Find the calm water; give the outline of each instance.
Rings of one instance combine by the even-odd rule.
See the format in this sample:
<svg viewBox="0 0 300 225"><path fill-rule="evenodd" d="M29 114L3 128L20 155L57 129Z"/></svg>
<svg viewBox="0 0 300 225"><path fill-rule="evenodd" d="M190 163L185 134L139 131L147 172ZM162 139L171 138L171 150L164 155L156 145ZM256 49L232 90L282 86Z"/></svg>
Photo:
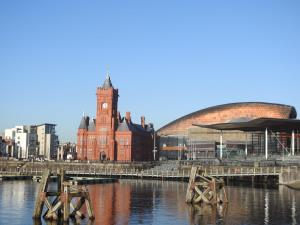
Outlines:
<svg viewBox="0 0 300 225"><path fill-rule="evenodd" d="M92 185L89 188L94 207L96 218L94 224L155 224L159 225L166 224L227 224L229 225L240 224L300 224L300 192L283 187L275 189L228 186L227 189L229 203L227 207L215 209L208 206L204 208L194 208L184 203L187 183L162 181L120 180L119 183ZM30 181L6 181L0 183L0 225L30 225L34 224L31 218L34 205L34 199L37 193L38 184ZM89 224L86 220L81 224ZM41 224L47 224L43 220Z"/></svg>

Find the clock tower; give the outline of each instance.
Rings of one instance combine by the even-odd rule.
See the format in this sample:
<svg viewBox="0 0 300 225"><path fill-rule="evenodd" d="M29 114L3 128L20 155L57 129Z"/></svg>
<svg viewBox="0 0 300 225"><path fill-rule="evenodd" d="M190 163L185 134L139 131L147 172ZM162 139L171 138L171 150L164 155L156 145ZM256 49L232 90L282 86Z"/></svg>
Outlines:
<svg viewBox="0 0 300 225"><path fill-rule="evenodd" d="M103 87L98 87L96 92L97 98L97 105L96 124L97 148L95 152L94 158L101 160L116 160L116 149L115 134L117 126L117 115L118 93L118 89L114 89L109 75L108 74L102 86Z"/></svg>

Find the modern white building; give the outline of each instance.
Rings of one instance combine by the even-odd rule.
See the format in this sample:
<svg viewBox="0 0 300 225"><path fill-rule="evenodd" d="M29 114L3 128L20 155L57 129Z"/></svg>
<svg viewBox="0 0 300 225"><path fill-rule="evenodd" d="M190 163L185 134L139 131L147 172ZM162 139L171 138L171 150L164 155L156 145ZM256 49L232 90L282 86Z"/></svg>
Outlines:
<svg viewBox="0 0 300 225"><path fill-rule="evenodd" d="M13 140L15 139L15 135L17 128L17 127L21 127L19 126L17 126L14 128L5 129L4 136L5 139Z"/></svg>
<svg viewBox="0 0 300 225"><path fill-rule="evenodd" d="M4 138L12 144L7 145L6 154L7 156L21 159L34 158L40 158L47 159L56 158L56 154L58 146L58 137L55 133L55 124L40 124L42 125L22 126L18 126L9 129L5 129Z"/></svg>
<svg viewBox="0 0 300 225"><path fill-rule="evenodd" d="M14 141L15 144L14 151L11 153L13 157L18 158L28 158L29 137L30 136L26 127L27 126L16 126L15 128L5 129L5 139Z"/></svg>
<svg viewBox="0 0 300 225"><path fill-rule="evenodd" d="M37 133L39 148L38 153L39 157L44 157L42 158L49 159L56 158L58 145L59 145L58 136L56 135L55 126L57 125L53 124L50 124L47 123L43 124L37 125Z"/></svg>

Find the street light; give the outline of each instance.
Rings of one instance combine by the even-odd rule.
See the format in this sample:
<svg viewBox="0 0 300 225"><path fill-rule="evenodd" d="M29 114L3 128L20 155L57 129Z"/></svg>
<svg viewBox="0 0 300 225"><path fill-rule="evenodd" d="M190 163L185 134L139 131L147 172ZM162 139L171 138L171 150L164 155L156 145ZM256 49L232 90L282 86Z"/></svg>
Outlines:
<svg viewBox="0 0 300 225"><path fill-rule="evenodd" d="M182 144L179 144L178 153L178 159L180 162L182 155L182 149L181 151L182 147Z"/></svg>
<svg viewBox="0 0 300 225"><path fill-rule="evenodd" d="M155 130L153 130L153 159L155 162L156 158L156 151L157 153L156 144L156 139Z"/></svg>

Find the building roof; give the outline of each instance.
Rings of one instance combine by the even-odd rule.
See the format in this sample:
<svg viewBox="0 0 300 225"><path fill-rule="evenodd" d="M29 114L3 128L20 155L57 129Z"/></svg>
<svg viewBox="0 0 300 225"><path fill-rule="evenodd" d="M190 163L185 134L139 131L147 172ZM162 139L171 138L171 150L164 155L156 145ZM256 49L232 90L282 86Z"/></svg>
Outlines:
<svg viewBox="0 0 300 225"><path fill-rule="evenodd" d="M148 125L144 128L140 124L128 123L125 118L123 121L119 123L117 130L117 131L121 131L121 132L125 131L138 132L153 132L153 127Z"/></svg>
<svg viewBox="0 0 300 225"><path fill-rule="evenodd" d="M48 123L41 123L43 124L33 125L29 125L32 126L56 126L56 124Z"/></svg>
<svg viewBox="0 0 300 225"><path fill-rule="evenodd" d="M119 123L117 130L118 131L122 131L120 132L127 131L134 131L135 129L125 120L123 120L123 121Z"/></svg>
<svg viewBox="0 0 300 225"><path fill-rule="evenodd" d="M86 129L87 131L89 124L89 117L87 116L83 116L82 118L78 129Z"/></svg>
<svg viewBox="0 0 300 225"><path fill-rule="evenodd" d="M111 88L113 88L113 86L109 75L107 75L105 80L102 86L102 88L106 89Z"/></svg>
<svg viewBox="0 0 300 225"><path fill-rule="evenodd" d="M273 131L277 132L281 131L284 132L288 132L294 130L300 130L300 120L296 119L288 119L268 118L260 118L252 120L245 122L235 122L223 123L206 125L202 124L192 124L195 126L206 128L208 128L218 130L231 130L250 131L262 131L266 129L267 128Z"/></svg>
<svg viewBox="0 0 300 225"><path fill-rule="evenodd" d="M251 120L253 120L253 118L247 117L237 117L239 118L234 118L228 121L228 122L232 123L243 122L247 122Z"/></svg>
<svg viewBox="0 0 300 225"><path fill-rule="evenodd" d="M88 131L96 131L96 125L95 124L96 120L95 119L91 119L89 122Z"/></svg>
<svg viewBox="0 0 300 225"><path fill-rule="evenodd" d="M262 105L269 106L273 106L276 108L284 108L286 112L288 112L287 118L296 118L297 114L296 109L292 106L287 105L283 104L272 103L262 102L239 102L235 103L232 103L219 105L210 107L193 112L177 119L167 124L160 128L157 132L159 132L169 127L178 123L186 120L192 118L192 117L206 114L227 109L238 106L238 107L249 106L259 105L264 106Z"/></svg>

